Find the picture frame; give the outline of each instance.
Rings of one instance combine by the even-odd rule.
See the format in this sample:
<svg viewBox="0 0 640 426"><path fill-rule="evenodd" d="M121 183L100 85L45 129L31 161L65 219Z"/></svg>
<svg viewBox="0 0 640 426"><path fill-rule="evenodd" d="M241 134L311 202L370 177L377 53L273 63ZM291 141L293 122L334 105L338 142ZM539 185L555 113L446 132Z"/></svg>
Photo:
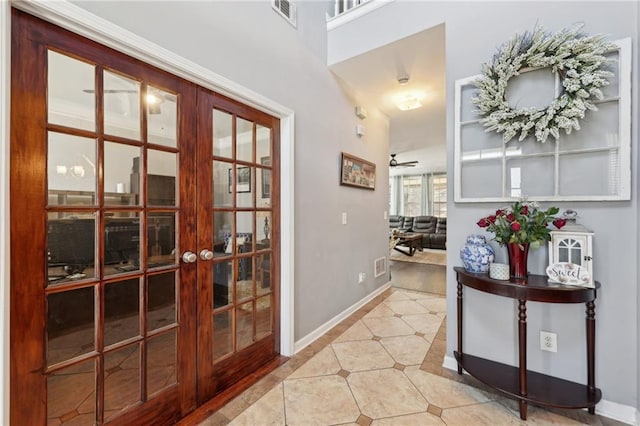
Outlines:
<svg viewBox="0 0 640 426"><path fill-rule="evenodd" d="M237 175L236 180L236 193L246 193L251 192L251 167L237 167L236 171ZM228 168L228 179L229 184L228 189L229 193L233 193L233 172L232 168Z"/></svg>
<svg viewBox="0 0 640 426"><path fill-rule="evenodd" d="M267 199L271 197L271 169L262 168L261 171L261 199ZM265 166L271 166L271 156L266 156L261 158L260 163Z"/></svg>
<svg viewBox="0 0 640 426"><path fill-rule="evenodd" d="M376 165L373 163L342 151L341 156L340 179L340 185L349 186L371 190L375 190L376 170Z"/></svg>

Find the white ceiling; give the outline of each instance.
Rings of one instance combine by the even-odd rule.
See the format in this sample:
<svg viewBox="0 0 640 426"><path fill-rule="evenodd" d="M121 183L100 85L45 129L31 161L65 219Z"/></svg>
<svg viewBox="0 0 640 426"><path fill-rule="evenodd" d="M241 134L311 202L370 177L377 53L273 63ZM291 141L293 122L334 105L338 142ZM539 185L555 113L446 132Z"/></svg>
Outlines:
<svg viewBox="0 0 640 426"><path fill-rule="evenodd" d="M412 168L392 168L390 175L420 173L446 170L446 125L445 32L444 23L437 26L362 54L331 66L331 70L351 89L356 98L366 105L374 105L390 118L390 153L396 153L398 162L418 160L419 164ZM411 111L402 111L398 109L393 99L409 91L423 93L422 107ZM398 82L400 76L409 76L409 83L401 86Z"/></svg>

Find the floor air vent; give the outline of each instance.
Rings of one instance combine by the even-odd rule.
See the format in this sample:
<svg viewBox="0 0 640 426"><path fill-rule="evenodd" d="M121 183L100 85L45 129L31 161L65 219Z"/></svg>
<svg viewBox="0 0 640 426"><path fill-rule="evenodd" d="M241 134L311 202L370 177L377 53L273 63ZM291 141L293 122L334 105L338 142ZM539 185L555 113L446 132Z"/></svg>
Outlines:
<svg viewBox="0 0 640 426"><path fill-rule="evenodd" d="M382 275L386 272L386 258L382 257L377 259L374 262L374 277L378 277Z"/></svg>
<svg viewBox="0 0 640 426"><path fill-rule="evenodd" d="M272 7L292 25L296 28L296 8L294 2L290 0L273 0Z"/></svg>

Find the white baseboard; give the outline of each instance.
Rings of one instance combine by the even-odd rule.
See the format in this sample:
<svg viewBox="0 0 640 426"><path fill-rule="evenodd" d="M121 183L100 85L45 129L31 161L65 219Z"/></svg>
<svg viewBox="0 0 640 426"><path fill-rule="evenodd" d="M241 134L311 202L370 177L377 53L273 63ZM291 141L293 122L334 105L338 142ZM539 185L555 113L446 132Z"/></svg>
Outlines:
<svg viewBox="0 0 640 426"><path fill-rule="evenodd" d="M596 405L596 414L619 421L631 425L638 425L638 421L640 420L640 415L638 411L635 407L621 404L603 399ZM450 370L457 371L457 362L453 356L445 355L442 366ZM465 374L469 374L467 372L463 370Z"/></svg>
<svg viewBox="0 0 640 426"><path fill-rule="evenodd" d="M294 353L298 352L306 347L322 336L332 328L352 314L377 296L391 287L391 283L388 282L382 286L331 319L310 333L300 339L294 343Z"/></svg>

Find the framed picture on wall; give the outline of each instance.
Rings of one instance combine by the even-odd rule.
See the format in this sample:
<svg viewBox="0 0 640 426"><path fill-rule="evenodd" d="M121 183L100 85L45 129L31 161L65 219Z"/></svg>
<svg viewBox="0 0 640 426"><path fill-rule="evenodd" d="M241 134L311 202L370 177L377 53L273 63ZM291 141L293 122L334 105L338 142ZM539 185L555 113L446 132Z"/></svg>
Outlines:
<svg viewBox="0 0 640 426"><path fill-rule="evenodd" d="M341 172L340 183L341 185L350 186L373 190L375 189L376 169L376 165L371 162L343 152L341 155Z"/></svg>
<svg viewBox="0 0 640 426"><path fill-rule="evenodd" d="M266 199L271 198L271 170L263 168L261 171L261 198ZM265 166L271 166L271 160L270 156L261 157L261 164Z"/></svg>
<svg viewBox="0 0 640 426"><path fill-rule="evenodd" d="M246 193L251 192L251 167L237 167L236 192L239 193ZM228 170L229 182L229 193L233 193L233 171L230 167Z"/></svg>

